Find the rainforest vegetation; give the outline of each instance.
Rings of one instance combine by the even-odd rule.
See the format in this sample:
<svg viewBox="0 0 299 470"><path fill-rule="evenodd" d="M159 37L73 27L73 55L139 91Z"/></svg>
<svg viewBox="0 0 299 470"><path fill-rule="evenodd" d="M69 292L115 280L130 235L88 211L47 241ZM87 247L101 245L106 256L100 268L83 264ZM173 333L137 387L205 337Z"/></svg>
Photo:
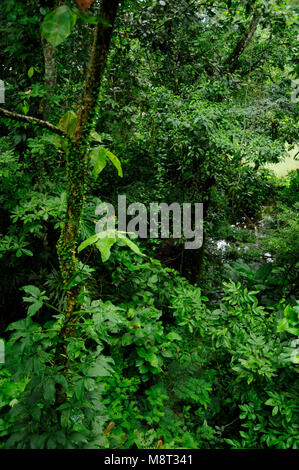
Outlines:
<svg viewBox="0 0 299 470"><path fill-rule="evenodd" d="M299 229L299 170L276 174L274 164L283 163L290 153L298 160L299 44L298 0L1 0L0 20L0 249L1 267L0 290L0 449L295 449L299 447L298 404L299 322L298 279ZM137 237L119 226L120 213L107 219L100 231L95 229L103 214L96 208L118 205L119 195L126 195L127 206L136 202L149 210L151 204L203 204L203 237L201 246L187 250L185 237Z"/></svg>

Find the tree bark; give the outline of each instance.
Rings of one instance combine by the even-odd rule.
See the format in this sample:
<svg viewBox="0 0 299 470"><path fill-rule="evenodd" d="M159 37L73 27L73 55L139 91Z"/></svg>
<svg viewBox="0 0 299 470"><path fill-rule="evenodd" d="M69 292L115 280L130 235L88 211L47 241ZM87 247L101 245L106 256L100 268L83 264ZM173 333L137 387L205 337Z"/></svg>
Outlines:
<svg viewBox="0 0 299 470"><path fill-rule="evenodd" d="M238 65L238 61L240 56L243 52L245 48L252 38L257 27L261 14L256 10L254 13L248 30L238 42L233 50L225 62L224 65L226 69L229 73L233 73L236 69Z"/></svg>
<svg viewBox="0 0 299 470"><path fill-rule="evenodd" d="M99 17L102 21L97 24L95 30L90 63L88 71L84 95L83 104L78 112L76 128L74 134L72 144L67 152L67 176L68 186L67 209L66 218L57 247L58 256L63 279L66 285L70 280L76 274L78 261L76 253L76 244L81 214L83 209L86 165L86 151L89 135L93 125L93 121L101 82L105 69L111 38L119 1L117 0L102 0L99 12ZM79 287L74 287L67 290L67 321L70 322L75 307L77 303L79 292ZM70 330L65 333L70 335Z"/></svg>
<svg viewBox="0 0 299 470"><path fill-rule="evenodd" d="M105 22L99 22L95 30L90 63L88 71L84 95L83 104L80 108L77 115L77 122L71 146L67 151L67 172L68 190L66 219L57 246L57 250L61 272L65 285L77 274L78 259L76 253L76 244L80 220L84 202L86 163L86 151L89 136L91 131L99 93L99 89L106 65L108 53L119 1L115 0L102 0L98 16ZM80 286L75 286L67 289L67 305L63 327L60 334L60 342L56 350L55 359L55 364L63 367L62 372L66 373L68 369L68 359L66 338L74 336L76 328L76 319L73 314L78 303L78 298L80 291ZM61 404L67 399L63 386L57 385L56 394L56 406Z"/></svg>
<svg viewBox="0 0 299 470"><path fill-rule="evenodd" d="M44 59L44 64L45 70L44 81L45 85L48 90L47 96L43 97L40 103L39 112L45 121L48 119L50 102L49 98L54 95L56 85L57 77L57 71L55 53L54 47L42 36L42 43Z"/></svg>

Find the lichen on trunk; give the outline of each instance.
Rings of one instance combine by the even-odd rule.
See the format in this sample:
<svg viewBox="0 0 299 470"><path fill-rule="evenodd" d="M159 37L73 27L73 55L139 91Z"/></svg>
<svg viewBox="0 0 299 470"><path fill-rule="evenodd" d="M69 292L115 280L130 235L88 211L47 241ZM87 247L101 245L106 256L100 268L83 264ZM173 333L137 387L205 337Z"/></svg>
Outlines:
<svg viewBox="0 0 299 470"><path fill-rule="evenodd" d="M77 272L78 261L76 253L76 245L81 215L83 210L86 169L86 151L89 135L94 123L94 116L102 78L104 73L115 19L118 5L118 0L102 0L99 11L99 16L100 20L95 29L94 38L92 48L90 64L87 76L83 103L78 112L76 128L74 133L73 140L66 154L67 181L68 185L66 219L57 245L57 249L61 273L65 286ZM79 290L78 286L67 289L67 298L66 321L70 321L78 300ZM70 334L70 331L66 330L66 334Z"/></svg>

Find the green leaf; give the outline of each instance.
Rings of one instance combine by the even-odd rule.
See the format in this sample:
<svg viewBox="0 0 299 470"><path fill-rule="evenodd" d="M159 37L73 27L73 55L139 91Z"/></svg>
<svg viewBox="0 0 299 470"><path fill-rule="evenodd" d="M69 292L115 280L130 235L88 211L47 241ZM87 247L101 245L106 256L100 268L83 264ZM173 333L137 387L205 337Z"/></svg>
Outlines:
<svg viewBox="0 0 299 470"><path fill-rule="evenodd" d="M97 132L93 130L94 131L91 131L90 135L92 139L100 143L102 143L102 138Z"/></svg>
<svg viewBox="0 0 299 470"><path fill-rule="evenodd" d="M32 304L28 309L28 314L30 317L34 315L43 305L43 302L39 300L38 301Z"/></svg>
<svg viewBox="0 0 299 470"><path fill-rule="evenodd" d="M43 396L46 402L53 403L54 403L56 394L55 385L53 380L49 378L47 379L46 379L43 385Z"/></svg>
<svg viewBox="0 0 299 470"><path fill-rule="evenodd" d="M22 252L28 256L33 256L33 254L30 250L22 248Z"/></svg>
<svg viewBox="0 0 299 470"><path fill-rule="evenodd" d="M32 78L32 77L34 73L34 68L35 67L31 66L28 71L28 77L31 78Z"/></svg>
<svg viewBox="0 0 299 470"><path fill-rule="evenodd" d="M174 332L171 332L167 334L166 338L170 340L173 340L182 341L182 337L178 334Z"/></svg>
<svg viewBox="0 0 299 470"><path fill-rule="evenodd" d="M113 165L114 165L118 172L118 175L121 177L123 177L123 173L120 161L119 160L113 153L105 149L106 150L106 154L107 156L110 160Z"/></svg>
<svg viewBox="0 0 299 470"><path fill-rule="evenodd" d="M132 251L141 256L145 256L140 250L137 245L128 238L125 236L120 232L116 232L116 234L119 240L120 240L132 250Z"/></svg>
<svg viewBox="0 0 299 470"><path fill-rule="evenodd" d="M29 106L27 102L24 102L24 105L22 107L23 112L26 116L27 115L29 110Z"/></svg>
<svg viewBox="0 0 299 470"><path fill-rule="evenodd" d="M84 379L80 379L76 384L75 387L75 394L78 400L82 400L85 388L84 383Z"/></svg>
<svg viewBox="0 0 299 470"><path fill-rule="evenodd" d="M39 297L41 294L41 292L39 288L35 286L31 285L26 285L21 288L21 290L23 290L28 294L32 295L34 297Z"/></svg>
<svg viewBox="0 0 299 470"><path fill-rule="evenodd" d="M145 360L149 362L152 367L157 367L158 365L158 358L154 352L152 351L146 351L144 356Z"/></svg>
<svg viewBox="0 0 299 470"><path fill-rule="evenodd" d="M78 252L81 252L83 249L94 243L101 253L102 261L104 262L108 260L110 256L110 252L111 248L118 239L123 243L129 247L132 251L141 256L145 256L140 250L136 244L134 243L121 232L114 230L105 230L90 237L79 245Z"/></svg>
<svg viewBox="0 0 299 470"><path fill-rule="evenodd" d="M142 347L140 348L138 348L137 351L138 356L142 358L146 358L147 356L147 351Z"/></svg>
<svg viewBox="0 0 299 470"><path fill-rule="evenodd" d="M59 122L59 126L58 127L64 131L71 137L72 137L75 131L77 120L77 116L75 112L70 110L65 113L61 118Z"/></svg>
<svg viewBox="0 0 299 470"><path fill-rule="evenodd" d="M80 272L72 276L70 280L68 282L64 287L65 290L71 289L73 287L79 284L83 281L84 277L84 273Z"/></svg>
<svg viewBox="0 0 299 470"><path fill-rule="evenodd" d="M98 234L94 234L96 235L93 235L81 243L78 248L78 253L79 253L88 246L97 242L99 237L98 238Z"/></svg>
<svg viewBox="0 0 299 470"><path fill-rule="evenodd" d="M59 373L55 375L55 382L61 385L65 390L66 392L68 389L68 384L66 379L63 374Z"/></svg>
<svg viewBox="0 0 299 470"><path fill-rule="evenodd" d="M102 147L96 147L91 150L89 154L90 158L94 163L94 165L92 173L95 180L96 180L98 176L105 167L107 163L105 149Z"/></svg>
<svg viewBox="0 0 299 470"><path fill-rule="evenodd" d="M117 170L120 177L123 177L123 174L121 164L118 158L111 152L102 146L99 146L92 149L89 155L91 159L94 163L93 174L94 178L96 179L100 173L105 167L107 162L107 158L110 160ZM95 139L96 141L101 142L101 137L94 130L91 134L91 137Z"/></svg>
<svg viewBox="0 0 299 470"><path fill-rule="evenodd" d="M150 370L149 369L146 365L143 364L139 366L138 367L141 373L145 374L146 373Z"/></svg>
<svg viewBox="0 0 299 470"><path fill-rule="evenodd" d="M90 377L98 377L111 376L111 372L108 369L109 366L106 365L106 367L102 364L98 363L93 366L92 366L88 369L87 374Z"/></svg>
<svg viewBox="0 0 299 470"><path fill-rule="evenodd" d="M62 43L71 33L74 26L76 22L77 16L68 6L62 5L46 15L44 20L41 26L41 31L43 36L55 47Z"/></svg>
<svg viewBox="0 0 299 470"><path fill-rule="evenodd" d="M102 237L97 241L96 246L99 250L101 253L102 262L104 262L108 260L110 256L111 252L111 248L114 244L116 241L116 237L106 236L108 237Z"/></svg>

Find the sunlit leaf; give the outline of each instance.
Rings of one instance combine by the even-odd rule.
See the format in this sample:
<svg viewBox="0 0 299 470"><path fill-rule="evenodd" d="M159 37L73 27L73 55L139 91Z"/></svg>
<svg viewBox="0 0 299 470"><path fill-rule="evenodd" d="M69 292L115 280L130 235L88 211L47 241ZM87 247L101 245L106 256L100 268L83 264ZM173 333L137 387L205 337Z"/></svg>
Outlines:
<svg viewBox="0 0 299 470"><path fill-rule="evenodd" d="M96 235L93 235L81 243L78 248L78 253L79 253L88 246L97 242L98 238L98 234L94 234Z"/></svg>
<svg viewBox="0 0 299 470"><path fill-rule="evenodd" d="M121 164L118 158L111 152L102 146L99 146L94 148L90 151L89 155L91 159L94 163L93 174L95 180L101 172L105 167L107 163L107 158L110 160L117 170L120 177L124 176L123 175ZM94 139L100 142L102 138L95 132L91 133L91 135Z"/></svg>
<svg viewBox="0 0 299 470"><path fill-rule="evenodd" d="M65 5L62 5L57 8L46 15L44 20L41 26L41 31L43 36L55 47L62 43L71 33L74 26L76 22L77 17L75 13L71 9L71 8Z"/></svg>
<svg viewBox="0 0 299 470"><path fill-rule="evenodd" d="M94 165L92 173L95 180L96 180L98 176L105 167L107 163L105 149L102 147L96 147L91 150L90 154L89 154L91 159L94 163Z"/></svg>
<svg viewBox="0 0 299 470"><path fill-rule="evenodd" d="M34 73L34 67L31 66L28 71L28 77L31 78L32 78L32 77Z"/></svg>
<svg viewBox="0 0 299 470"><path fill-rule="evenodd" d="M107 237L103 237L101 238L97 241L96 246L99 250L101 254L102 262L104 262L108 260L110 256L111 252L111 247L113 246L116 241L116 237L113 237L108 235Z"/></svg>
<svg viewBox="0 0 299 470"><path fill-rule="evenodd" d="M90 134L91 138L96 141L100 143L102 143L102 138L97 132L93 130Z"/></svg>
<svg viewBox="0 0 299 470"><path fill-rule="evenodd" d="M73 111L67 111L62 117L59 122L59 128L66 132L70 137L72 137L75 131L77 120L77 116L75 112Z"/></svg>
<svg viewBox="0 0 299 470"><path fill-rule="evenodd" d="M141 256L145 256L144 255L140 250L137 245L124 235L120 232L117 232L117 236L123 243L129 247L132 251Z"/></svg>
<svg viewBox="0 0 299 470"><path fill-rule="evenodd" d="M106 151L106 155L110 160L117 170L120 177L123 177L123 174L121 164L118 158L111 152L105 149Z"/></svg>

